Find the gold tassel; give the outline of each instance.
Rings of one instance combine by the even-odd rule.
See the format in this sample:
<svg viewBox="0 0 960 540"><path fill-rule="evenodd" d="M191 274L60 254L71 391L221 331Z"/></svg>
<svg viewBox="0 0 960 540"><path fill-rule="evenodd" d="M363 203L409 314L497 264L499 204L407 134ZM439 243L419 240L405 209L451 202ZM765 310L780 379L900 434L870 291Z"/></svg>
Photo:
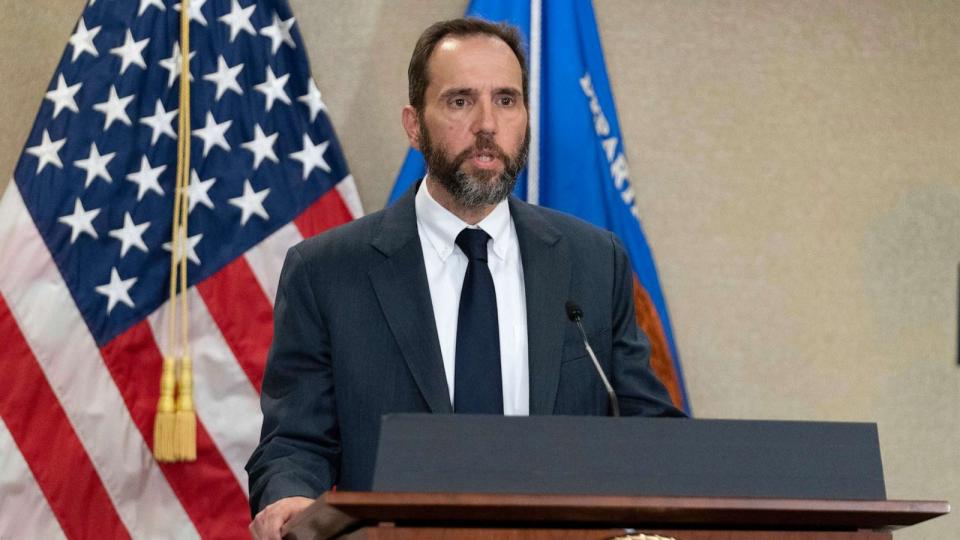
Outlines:
<svg viewBox="0 0 960 540"><path fill-rule="evenodd" d="M158 462L173 462L176 458L174 441L175 437L176 411L174 399L175 381L175 358L166 355L163 362L163 369L161 379L161 387L154 427L154 455Z"/></svg>
<svg viewBox="0 0 960 540"><path fill-rule="evenodd" d="M185 355L182 359L178 384L178 392L176 406L176 427L175 436L176 458L181 461L196 461L196 419L193 401L192 376L192 362L189 355Z"/></svg>

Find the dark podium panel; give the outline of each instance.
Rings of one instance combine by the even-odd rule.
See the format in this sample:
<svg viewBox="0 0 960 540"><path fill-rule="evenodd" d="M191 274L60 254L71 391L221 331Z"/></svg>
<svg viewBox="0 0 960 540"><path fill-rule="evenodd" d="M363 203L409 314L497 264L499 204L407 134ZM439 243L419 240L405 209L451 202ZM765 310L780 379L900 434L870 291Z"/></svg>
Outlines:
<svg viewBox="0 0 960 540"><path fill-rule="evenodd" d="M401 492L536 493L599 495L748 497L883 500L885 491L876 424L863 423L539 416L525 417L396 414L383 417L373 491Z"/></svg>

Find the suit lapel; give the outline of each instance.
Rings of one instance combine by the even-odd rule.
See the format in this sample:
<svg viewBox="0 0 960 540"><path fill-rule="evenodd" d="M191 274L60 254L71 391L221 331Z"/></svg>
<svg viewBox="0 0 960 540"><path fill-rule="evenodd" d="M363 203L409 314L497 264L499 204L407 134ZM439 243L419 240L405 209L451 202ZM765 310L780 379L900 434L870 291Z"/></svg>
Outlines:
<svg viewBox="0 0 960 540"><path fill-rule="evenodd" d="M510 202L511 215L517 230L523 268L526 301L530 390L530 414L553 414L558 386L565 322L565 304L569 290L570 268L569 247L557 230L531 207L511 197Z"/></svg>
<svg viewBox="0 0 960 540"><path fill-rule="evenodd" d="M386 319L422 395L433 413L451 413L452 409L442 359L420 242L417 232L414 202L415 187L393 206L385 210L380 229L370 243L387 257L382 264L370 271L369 275Z"/></svg>

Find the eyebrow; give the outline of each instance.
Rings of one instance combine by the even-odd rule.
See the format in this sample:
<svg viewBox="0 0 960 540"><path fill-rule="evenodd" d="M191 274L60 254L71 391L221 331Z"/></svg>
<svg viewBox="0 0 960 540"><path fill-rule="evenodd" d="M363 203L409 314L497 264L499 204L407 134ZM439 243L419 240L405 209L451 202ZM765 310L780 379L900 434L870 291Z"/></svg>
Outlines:
<svg viewBox="0 0 960 540"><path fill-rule="evenodd" d="M478 94L478 92L475 88L465 87L455 87L442 92L439 96L440 99L445 99L456 96L474 96ZM512 87L496 88L493 93L495 95L507 95L515 97L520 97L520 91Z"/></svg>

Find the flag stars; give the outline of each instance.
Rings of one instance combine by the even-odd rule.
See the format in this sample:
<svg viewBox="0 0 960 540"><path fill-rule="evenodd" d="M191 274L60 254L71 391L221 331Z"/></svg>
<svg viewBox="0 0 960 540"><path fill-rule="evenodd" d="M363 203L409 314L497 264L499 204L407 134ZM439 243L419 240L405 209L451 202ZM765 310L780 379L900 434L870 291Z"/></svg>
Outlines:
<svg viewBox="0 0 960 540"><path fill-rule="evenodd" d="M242 143L241 147L253 153L254 161L253 169L257 169L264 158L276 163L280 162L275 153L273 147L278 137L279 133L275 133L271 135L265 135L258 123L255 127L254 140Z"/></svg>
<svg viewBox="0 0 960 540"><path fill-rule="evenodd" d="M155 110L153 116L146 116L140 119L140 122L150 127L152 131L151 145L155 145L159 139L160 135L166 135L172 139L176 140L176 133L172 126L172 122L179 112L177 108L167 112L163 106L162 101L158 98L155 105Z"/></svg>
<svg viewBox="0 0 960 540"><path fill-rule="evenodd" d="M158 62L160 66L168 71L168 88L172 87L175 80L181 75L183 60L179 42L174 40L171 56ZM188 61L193 59L197 52L190 52ZM193 80L192 73L189 80Z"/></svg>
<svg viewBox="0 0 960 540"><path fill-rule="evenodd" d="M51 164L62 170L63 165L58 152L66 142L66 138L60 139L56 141L52 141L46 128L42 134L42 140L40 144L36 146L25 148L27 153L39 158L36 173L37 175L44 169L47 164Z"/></svg>
<svg viewBox="0 0 960 540"><path fill-rule="evenodd" d="M121 58L121 65L120 74L122 75L131 64L135 64L142 68L147 68L142 55L143 50L148 44L151 38L146 38L139 41L135 41L129 28L126 32L124 44L118 47L110 49L111 53Z"/></svg>
<svg viewBox="0 0 960 540"><path fill-rule="evenodd" d="M225 135L226 132L232 124L231 119L219 124L215 120L211 112L208 111L206 115L206 126L193 130L193 135L202 139L204 143L203 157L206 157L212 147L217 146L229 152L230 147L226 140Z"/></svg>
<svg viewBox="0 0 960 540"><path fill-rule="evenodd" d="M222 55L218 57L218 66L217 71L204 75L203 79L215 83L217 88L215 98L218 101L227 90L231 90L240 95L244 93L237 81L237 77L245 65L242 63L232 67L228 65L224 57Z"/></svg>
<svg viewBox="0 0 960 540"><path fill-rule="evenodd" d="M196 247L202 239L203 233L188 237L186 242L184 242L184 232L181 232L178 244L178 252L176 256L177 261L185 255L188 260L196 265L200 265L201 261L196 252ZM162 245L163 249L169 252L172 252L171 242L167 242Z"/></svg>
<svg viewBox="0 0 960 540"><path fill-rule="evenodd" d="M290 154L290 157L295 160L300 161L303 167L303 181L307 179L314 168L319 168L329 173L332 170L325 160L323 156L329 145L329 141L324 141L315 145L307 133L303 133L303 146L302 150Z"/></svg>
<svg viewBox="0 0 960 540"><path fill-rule="evenodd" d="M78 196L75 202L73 214L66 215L59 218L58 222L68 225L71 229L71 234L70 243L73 244L82 233L87 234L93 238L98 240L98 235L92 224L92 220L98 216L101 210L97 209L85 210Z"/></svg>
<svg viewBox="0 0 960 540"><path fill-rule="evenodd" d="M85 52L95 57L99 56L98 51L92 42L102 28L98 26L88 30L85 25L84 20L81 18L75 31L69 39L69 43L73 48L71 62L76 62L80 55Z"/></svg>
<svg viewBox="0 0 960 540"><path fill-rule="evenodd" d="M241 210L241 226L245 225L252 215L256 215L265 220L269 220L269 216L263 206L263 202L270 192L270 188L266 188L258 192L253 190L249 180L244 180L243 195L228 200L229 204L233 205Z"/></svg>
<svg viewBox="0 0 960 540"><path fill-rule="evenodd" d="M112 230L108 233L110 237L120 240L121 244L121 258L124 257L131 247L135 247L146 254L149 250L143 240L142 236L150 225L149 221L139 224L135 224L128 211L124 216L124 223L122 228Z"/></svg>
<svg viewBox="0 0 960 540"><path fill-rule="evenodd" d="M52 117L55 119L63 109L67 109L75 113L79 111L74 97L82 86L82 83L78 83L68 86L62 72L58 77L57 87L49 91L45 94L45 98L53 102L54 106L54 111Z"/></svg>
<svg viewBox="0 0 960 540"><path fill-rule="evenodd" d="M101 178L111 184L112 178L107 169L107 165L115 156L116 152L101 155L95 143L91 143L90 150L88 157L74 162L75 166L86 171L86 176L84 186L85 190L97 178Z"/></svg>
<svg viewBox="0 0 960 540"><path fill-rule="evenodd" d="M207 0L190 0L188 10L189 20L198 22L198 23L205 27L209 24L207 21L201 10ZM181 8L181 3L178 3L173 6L175 10L179 12Z"/></svg>
<svg viewBox="0 0 960 540"><path fill-rule="evenodd" d="M299 102L303 103L309 108L310 114L310 121L313 122L320 111L326 109L326 107L321 98L321 93L312 77L309 81L308 92L304 95L297 98Z"/></svg>
<svg viewBox="0 0 960 540"><path fill-rule="evenodd" d="M230 42L232 43L241 30L251 35L257 35L250 20L256 6L252 5L242 9L238 0L232 0L232 6L230 12L218 18L218 20L226 24L230 27Z"/></svg>
<svg viewBox="0 0 960 540"><path fill-rule="evenodd" d="M137 277L122 280L115 266L111 270L111 275L109 283L95 287L96 292L107 297L108 303L107 310L108 316L117 303L122 303L131 308L135 307L129 293L130 288L136 283Z"/></svg>
<svg viewBox="0 0 960 540"><path fill-rule="evenodd" d="M279 17L277 13L273 13L273 23L260 29L259 34L270 38L271 42L271 54L275 54L283 42L292 48L296 48L295 42L291 34L291 29L295 22L294 17L292 17L283 22Z"/></svg>
<svg viewBox="0 0 960 540"><path fill-rule="evenodd" d="M104 126L104 132L111 126L113 122L118 120L127 126L131 126L131 121L125 109L134 98L134 94L121 98L117 94L115 86L111 86L107 101L99 103L93 105L93 109L102 113L105 115Z"/></svg>
<svg viewBox="0 0 960 540"><path fill-rule="evenodd" d="M143 197L148 191L152 191L163 197L164 192L159 183L159 176L166 170L167 166L163 165L155 168L152 168L147 157L142 155L141 160L141 166L138 172L127 174L126 179L138 185L137 202L141 201Z"/></svg>
<svg viewBox="0 0 960 540"><path fill-rule="evenodd" d="M286 74L281 77L277 78L269 65L266 69L266 81L255 86L256 90L264 94L266 98L266 111L269 112L277 99L289 105L291 101L283 88L291 74Z"/></svg>
<svg viewBox="0 0 960 540"><path fill-rule="evenodd" d="M192 211L197 204L201 204L212 210L215 206L208 193L216 181L216 177L201 181L196 170L191 170L191 182L188 187L188 200L189 202L188 213Z"/></svg>
<svg viewBox="0 0 960 540"><path fill-rule="evenodd" d="M149 7L153 6L157 7L161 11L165 11L165 7L162 0L140 0L138 12L138 17L143 15L143 14Z"/></svg>

